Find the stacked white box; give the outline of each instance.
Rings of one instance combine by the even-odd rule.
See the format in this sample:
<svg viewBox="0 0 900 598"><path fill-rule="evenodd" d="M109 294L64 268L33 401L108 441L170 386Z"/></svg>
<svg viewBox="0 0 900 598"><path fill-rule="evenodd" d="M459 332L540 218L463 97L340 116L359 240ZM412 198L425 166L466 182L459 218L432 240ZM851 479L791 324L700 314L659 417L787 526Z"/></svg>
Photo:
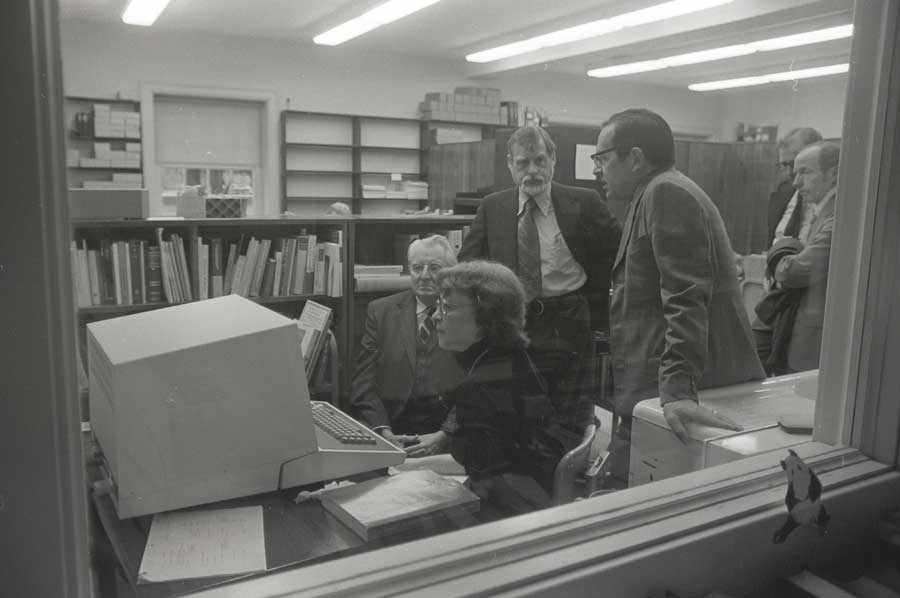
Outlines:
<svg viewBox="0 0 900 598"><path fill-rule="evenodd" d="M424 101L420 103L421 118L428 120L437 120L486 124L500 124L500 90L488 88L468 87L457 87L454 93L431 92L426 93Z"/></svg>

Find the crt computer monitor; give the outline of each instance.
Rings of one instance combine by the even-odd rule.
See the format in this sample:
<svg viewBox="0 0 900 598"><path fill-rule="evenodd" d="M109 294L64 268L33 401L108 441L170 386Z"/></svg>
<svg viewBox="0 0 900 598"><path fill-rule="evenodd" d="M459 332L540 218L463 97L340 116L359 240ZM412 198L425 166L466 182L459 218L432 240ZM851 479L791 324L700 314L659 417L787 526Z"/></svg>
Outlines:
<svg viewBox="0 0 900 598"><path fill-rule="evenodd" d="M373 433L374 445L346 447L322 432L314 423L297 328L292 320L242 297L230 295L87 324L91 424L112 483L112 500L121 519L337 478L402 462L404 452Z"/></svg>

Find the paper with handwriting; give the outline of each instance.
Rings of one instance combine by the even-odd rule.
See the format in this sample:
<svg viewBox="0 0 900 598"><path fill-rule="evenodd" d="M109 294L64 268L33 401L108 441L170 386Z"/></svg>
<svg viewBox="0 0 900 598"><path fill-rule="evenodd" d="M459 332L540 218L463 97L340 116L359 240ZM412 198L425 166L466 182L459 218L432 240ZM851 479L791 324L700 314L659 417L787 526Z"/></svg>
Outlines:
<svg viewBox="0 0 900 598"><path fill-rule="evenodd" d="M139 571L139 584L191 578L232 575L266 570L266 560L262 506L252 506L239 508L162 513L154 516Z"/></svg>

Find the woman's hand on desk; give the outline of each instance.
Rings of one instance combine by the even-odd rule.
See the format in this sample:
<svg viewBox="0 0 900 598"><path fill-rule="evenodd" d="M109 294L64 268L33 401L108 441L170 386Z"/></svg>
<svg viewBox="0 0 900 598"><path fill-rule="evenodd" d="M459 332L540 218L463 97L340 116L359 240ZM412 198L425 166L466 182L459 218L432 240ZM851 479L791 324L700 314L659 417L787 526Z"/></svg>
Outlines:
<svg viewBox="0 0 900 598"><path fill-rule="evenodd" d="M409 458L423 457L440 453L445 452L449 443L449 436L444 432L440 430L434 433L415 436L404 437L398 436L398 439L403 438L412 443L404 448Z"/></svg>
<svg viewBox="0 0 900 598"><path fill-rule="evenodd" d="M690 399L684 399L666 403L663 407L663 414L672 431L683 444L687 443L689 436L685 426L688 423L692 423L738 431L744 428L729 418L705 407Z"/></svg>

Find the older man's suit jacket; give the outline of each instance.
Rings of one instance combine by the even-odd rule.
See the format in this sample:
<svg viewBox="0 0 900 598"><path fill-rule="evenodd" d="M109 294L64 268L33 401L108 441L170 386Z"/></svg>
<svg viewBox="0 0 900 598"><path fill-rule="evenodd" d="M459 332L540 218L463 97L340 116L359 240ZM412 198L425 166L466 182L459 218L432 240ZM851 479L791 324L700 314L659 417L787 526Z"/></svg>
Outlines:
<svg viewBox="0 0 900 598"><path fill-rule="evenodd" d="M353 414L371 427L391 426L394 419L403 409L411 395L415 380L417 327L415 294L410 290L371 301L368 306L361 348L353 378L350 401ZM432 353L431 374L437 392L444 392L456 386L463 377L454 355L435 346ZM445 422L445 426L454 427L451 414L451 420ZM402 429L393 433L403 433Z"/></svg>
<svg viewBox="0 0 900 598"><path fill-rule="evenodd" d="M616 405L621 414L629 415L638 401L659 396L664 403L682 399L697 399L697 389L731 384L766 377L757 355L739 288L734 255L720 213L704 191L680 172L670 169L651 174L636 190L626 218L623 235L613 269L613 289L611 303L611 337Z"/></svg>
<svg viewBox="0 0 900 598"><path fill-rule="evenodd" d="M805 288L806 290L801 299L794 322L788 353L788 367L794 371L803 371L818 368L824 318L825 300L827 288L831 242L834 226L835 190L831 190L829 197L824 199L819 213L812 222L807 244L799 254L782 258L776 267L774 278L783 288Z"/></svg>
<svg viewBox="0 0 900 598"><path fill-rule="evenodd" d="M585 271L587 280L582 290L586 294L591 310L591 328L597 330L608 330L609 277L613 259L621 234L621 225L609 211L598 193L589 189L568 186L553 182L551 186L551 200L560 231L573 257ZM516 187L487 195L479 209L459 253L459 260L486 259L500 262L517 272L519 191Z"/></svg>

